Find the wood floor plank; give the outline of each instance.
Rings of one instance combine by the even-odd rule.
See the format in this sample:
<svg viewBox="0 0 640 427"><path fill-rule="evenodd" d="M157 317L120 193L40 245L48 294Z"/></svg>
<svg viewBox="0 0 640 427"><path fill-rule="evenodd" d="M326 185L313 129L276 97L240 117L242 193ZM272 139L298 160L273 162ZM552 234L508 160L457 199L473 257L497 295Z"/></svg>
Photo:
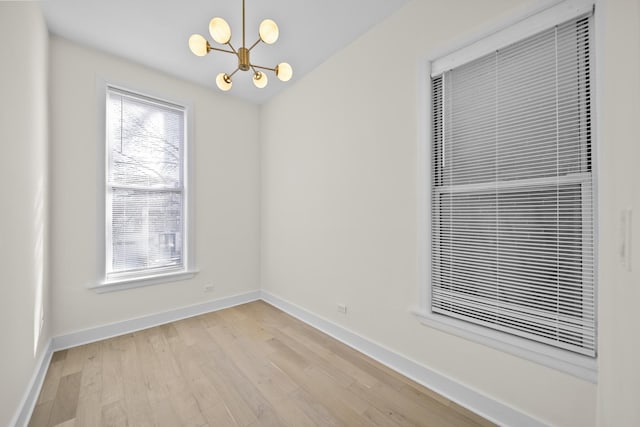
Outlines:
<svg viewBox="0 0 640 427"><path fill-rule="evenodd" d="M190 382L194 376L188 376L188 372L184 367L184 362L181 367L180 353L176 352L164 355L171 358L171 366L175 367L167 377L167 389L169 394L169 398L176 414L180 421L180 426L200 426L207 425L206 419L201 406L193 392L193 386ZM179 336L168 338L167 346L171 347L177 344L177 348L181 349L183 344Z"/></svg>
<svg viewBox="0 0 640 427"><path fill-rule="evenodd" d="M121 337L116 337L103 342L102 353L102 377L101 404L105 406L115 402L119 402L124 398L123 377L120 356L121 351L120 346Z"/></svg>
<svg viewBox="0 0 640 427"><path fill-rule="evenodd" d="M426 401L421 404L406 398L400 395L393 389L380 385L368 390L360 389L356 384L351 387L355 393L363 393L369 401L371 406L375 407L388 414L391 419L398 424L402 426L431 426L436 427L444 425L454 425L461 427L469 427L474 424L467 418L460 416L445 405L436 401Z"/></svg>
<svg viewBox="0 0 640 427"><path fill-rule="evenodd" d="M160 378L163 368L155 352L150 340L154 330L144 330L133 335L138 356L145 362L141 364L141 372L144 383L147 389L146 391L150 402L155 404L168 398L169 393L165 384Z"/></svg>
<svg viewBox="0 0 640 427"><path fill-rule="evenodd" d="M184 381L184 386L190 397L190 404L195 406L189 411L195 414L194 422L202 424L207 421L210 423L215 422L215 415L211 411L212 404L222 401L223 397L210 381L207 380L202 370L200 356L202 352L196 345L190 346L175 345L174 342L173 353L180 370L180 374Z"/></svg>
<svg viewBox="0 0 640 427"><path fill-rule="evenodd" d="M48 424L51 412L51 408L53 404L53 400L49 400L42 403L37 404L31 417L28 427L46 427Z"/></svg>
<svg viewBox="0 0 640 427"><path fill-rule="evenodd" d="M55 426L71 419L75 418L81 382L81 372L76 372L62 377L61 376L55 399L54 399L48 424L50 426Z"/></svg>
<svg viewBox="0 0 640 427"><path fill-rule="evenodd" d="M261 351L257 351L250 339L242 338L237 338L230 335L227 330L217 330L213 328L209 339L217 343L220 349L224 349L227 353L233 355L233 361L235 365L245 376L260 392L263 397L273 404L287 398L289 394L298 388L298 385L294 382L281 370L266 357L267 354Z"/></svg>
<svg viewBox="0 0 640 427"><path fill-rule="evenodd" d="M400 427L403 425L398 423L392 418L388 412L384 413L381 409L371 406L367 408L364 414L365 416L372 426L385 427Z"/></svg>
<svg viewBox="0 0 640 427"><path fill-rule="evenodd" d="M151 337L162 333L158 327L153 329L145 330L134 334L134 339L138 355L144 362L141 366L142 374L142 379L146 387L146 392L154 419L155 425L161 427L170 427L180 425L180 419L175 410L172 404L169 391L166 383L160 379L168 377L163 374L163 367L151 343Z"/></svg>
<svg viewBox="0 0 640 427"><path fill-rule="evenodd" d="M203 371L206 377L224 397L224 403L230 416L238 426L245 427L255 423L257 418L252 409L242 397L233 384L226 382L226 378L221 375L221 369L218 369L218 365L203 365Z"/></svg>
<svg viewBox="0 0 640 427"><path fill-rule="evenodd" d="M87 348L89 348L85 345L67 349L67 353L65 358L61 375L64 376L78 372L82 370L86 356Z"/></svg>
<svg viewBox="0 0 640 427"><path fill-rule="evenodd" d="M172 427L181 425L181 421L179 416L174 408L173 404L169 398L161 400L151 402L154 417L155 425L158 427Z"/></svg>
<svg viewBox="0 0 640 427"><path fill-rule="evenodd" d="M51 363L55 363L59 361L64 361L66 358L67 352L66 348L65 350L62 350L54 352L52 356Z"/></svg>
<svg viewBox="0 0 640 427"><path fill-rule="evenodd" d="M48 401L52 401L55 397L61 376L62 376L62 371L64 364L64 357L57 355L61 353L66 356L66 349L65 351L54 353L44 380L42 388L37 403L40 404Z"/></svg>
<svg viewBox="0 0 640 427"><path fill-rule="evenodd" d="M127 419L126 413L124 409L124 403L118 400L119 401L112 402L102 407L101 416L101 425L105 427L126 427L129 425Z"/></svg>
<svg viewBox="0 0 640 427"><path fill-rule="evenodd" d="M359 395L352 393L335 382L334 379L325 372L313 366L305 370L306 379L303 386L314 398L322 403L334 413L337 418L347 425L367 425L366 419L363 415L368 406L367 402Z"/></svg>
<svg viewBox="0 0 640 427"><path fill-rule="evenodd" d="M70 427L81 426L81 424L78 424L76 420L77 419L72 419L65 422L58 424L55 426L53 427Z"/></svg>
<svg viewBox="0 0 640 427"><path fill-rule="evenodd" d="M293 339L297 341L303 346L308 349L319 358L325 361L320 365L326 367L331 367L331 371L337 371L339 375L349 378L353 381L357 381L365 386L371 387L379 381L364 370L360 369L357 365L339 356L334 352L323 345L318 339L318 333L311 334L307 333L302 333L294 328L286 327L281 329L283 333L288 335Z"/></svg>
<svg viewBox="0 0 640 427"><path fill-rule="evenodd" d="M76 425L86 427L96 427L100 426L101 420L101 404L102 382L102 342L87 345L82 373L76 418Z"/></svg>
<svg viewBox="0 0 640 427"><path fill-rule="evenodd" d="M252 341L264 341L271 338L271 334L265 329L265 325L255 319L251 314L247 312L243 306L236 306L229 309L229 316L224 316L223 321L233 325L236 327L236 331L239 331L240 335L244 338L250 339Z"/></svg>
<svg viewBox="0 0 640 427"><path fill-rule="evenodd" d="M86 344L84 355L85 356L81 370L82 374L81 381L81 394L99 393L102 389L102 344L101 342Z"/></svg>
<svg viewBox="0 0 640 427"><path fill-rule="evenodd" d="M170 339L174 338L178 336L178 333L175 326L175 323L168 323L170 324L166 324L159 326L159 328L162 332L166 339Z"/></svg>
<svg viewBox="0 0 640 427"><path fill-rule="evenodd" d="M173 340L178 337L175 327L171 329L175 332L175 335L165 333L167 329L158 329L154 328L150 330L146 331L152 352L157 360L158 365L158 369L155 373L161 383L167 385L180 379L180 371L172 352L169 340ZM159 328L163 328L167 325L165 325Z"/></svg>
<svg viewBox="0 0 640 427"><path fill-rule="evenodd" d="M318 339L338 357L346 360L371 376L381 383L395 390L399 393L409 398L415 398L422 399L426 397L440 402L445 405L451 404L449 400L442 396L374 360L328 336L324 335L325 336ZM310 328L307 324L304 327Z"/></svg>
<svg viewBox="0 0 640 427"><path fill-rule="evenodd" d="M207 425L204 415L198 402L184 381L176 380L169 383L170 401L175 413L180 421L178 425L183 426L203 426Z"/></svg>
<svg viewBox="0 0 640 427"><path fill-rule="evenodd" d="M358 408L344 402L338 394L339 386L330 386L330 378L323 375L311 366L303 368L292 362L286 353L276 352L270 356L272 362L282 370L305 390L311 401L318 402L324 407L330 410L333 417L339 421L339 424L348 425L366 425L365 420L358 412Z"/></svg>
<svg viewBox="0 0 640 427"><path fill-rule="evenodd" d="M122 341L121 362L122 368L125 410L126 410L128 422L132 425L143 427L152 427L154 423L150 404L148 398L146 385L143 379L143 375L141 366L143 362L139 359L133 335L128 335L123 337Z"/></svg>
<svg viewBox="0 0 640 427"><path fill-rule="evenodd" d="M208 425L213 427L222 426L237 427L238 425L232 417L229 410L223 401L212 405L207 405L207 407L202 409L207 419Z"/></svg>
<svg viewBox="0 0 640 427"><path fill-rule="evenodd" d="M282 420L282 425L305 427L312 427L318 425L305 411L294 398L289 396L277 402L272 402L274 410L278 416L278 418Z"/></svg>
<svg viewBox="0 0 640 427"><path fill-rule="evenodd" d="M216 366L219 372L221 378L224 383L231 385L234 394L245 402L246 406L250 409L258 422L267 425L282 425L277 415L272 406L269 402L254 385L250 379L238 368L234 360L227 358L223 360L217 361Z"/></svg>
<svg viewBox="0 0 640 427"><path fill-rule="evenodd" d="M350 376L349 376L321 357L312 350L299 341L295 337L288 334L282 329L276 333L276 337L285 345L298 354L310 365L325 372L328 375L341 387L348 387L355 380Z"/></svg>
<svg viewBox="0 0 640 427"><path fill-rule="evenodd" d="M492 423L264 302L259 301L54 353L29 424L30 427L54 427L157 426L161 427L210 426L251 427L276 426L304 427L308 426L453 427L491 427Z"/></svg>
<svg viewBox="0 0 640 427"><path fill-rule="evenodd" d="M102 405L100 392L83 393L81 390L76 415L76 423L78 426L89 427L98 427L101 425Z"/></svg>
<svg viewBox="0 0 640 427"><path fill-rule="evenodd" d="M341 423L331 411L320 402L312 397L307 391L302 388L298 388L290 397L295 404L308 418L312 420L315 425L322 426L330 426L330 427L343 425Z"/></svg>
<svg viewBox="0 0 640 427"><path fill-rule="evenodd" d="M159 393L156 397L160 396L170 404L172 409L163 409L174 416L180 421L177 425L207 425L197 401L190 389L186 379L182 374L180 366L172 349L173 345L184 345L175 326L163 325L160 329L154 328L145 332L157 363L157 369L153 370L158 382L153 389L153 393ZM151 401L154 405L159 403Z"/></svg>

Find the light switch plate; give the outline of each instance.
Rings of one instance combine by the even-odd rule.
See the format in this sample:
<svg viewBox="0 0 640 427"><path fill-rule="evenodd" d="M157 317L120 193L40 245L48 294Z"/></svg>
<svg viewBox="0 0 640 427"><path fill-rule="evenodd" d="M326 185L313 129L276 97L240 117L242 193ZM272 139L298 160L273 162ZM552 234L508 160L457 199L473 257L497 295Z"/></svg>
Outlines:
<svg viewBox="0 0 640 427"><path fill-rule="evenodd" d="M620 261L626 271L631 272L632 268L631 256L632 244L632 209L628 208L621 211L620 224Z"/></svg>

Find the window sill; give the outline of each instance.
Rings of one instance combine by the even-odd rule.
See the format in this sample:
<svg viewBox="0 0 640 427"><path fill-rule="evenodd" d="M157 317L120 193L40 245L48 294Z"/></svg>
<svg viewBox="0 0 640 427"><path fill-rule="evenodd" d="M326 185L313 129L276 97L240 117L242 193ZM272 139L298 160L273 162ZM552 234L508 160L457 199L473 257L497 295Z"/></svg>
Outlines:
<svg viewBox="0 0 640 427"><path fill-rule="evenodd" d="M194 277L198 272L198 270L191 270L187 271L179 271L155 275L113 279L111 280L105 280L96 285L89 286L89 289L91 289L98 293L104 293L154 285L159 284L190 279Z"/></svg>
<svg viewBox="0 0 640 427"><path fill-rule="evenodd" d="M437 314L431 313L423 309L411 310L422 324L459 337L484 345L559 371L566 373L592 383L597 384L597 359L554 348L544 344L536 343L526 339L495 331Z"/></svg>

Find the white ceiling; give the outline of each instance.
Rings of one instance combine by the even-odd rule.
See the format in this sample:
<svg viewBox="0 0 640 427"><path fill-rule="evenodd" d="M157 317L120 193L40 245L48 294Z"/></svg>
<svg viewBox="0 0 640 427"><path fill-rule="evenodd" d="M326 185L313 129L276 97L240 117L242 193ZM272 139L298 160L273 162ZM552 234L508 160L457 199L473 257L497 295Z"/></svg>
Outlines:
<svg viewBox="0 0 640 427"><path fill-rule="evenodd" d="M202 34L215 46L208 33L208 22L215 16L223 17L233 29L231 42L237 49L242 43L242 0L42 0L42 6L50 31L65 38L111 53L168 73L216 89L215 76L221 72L231 72L237 67L237 59L232 55L215 51L204 57L195 57L188 48L188 37L194 33ZM273 67L280 62L290 62L294 71L294 78L286 83L281 82L270 71L268 87L259 90L253 86L250 72L238 72L234 77L233 88L227 93L255 103L262 103L290 85L405 4L409 0L246 0L246 40L247 47L259 38L257 34L259 23L266 18L273 19L279 26L281 38L273 45L260 44L251 51L251 59L254 64Z"/></svg>

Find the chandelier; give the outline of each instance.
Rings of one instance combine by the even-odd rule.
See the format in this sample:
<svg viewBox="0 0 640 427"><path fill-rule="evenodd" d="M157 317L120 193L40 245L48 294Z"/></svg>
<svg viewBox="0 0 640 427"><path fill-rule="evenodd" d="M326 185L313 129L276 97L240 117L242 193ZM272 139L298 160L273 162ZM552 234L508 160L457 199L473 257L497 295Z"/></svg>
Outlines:
<svg viewBox="0 0 640 427"><path fill-rule="evenodd" d="M242 0L242 46L236 50L230 43L231 35L231 30L227 22L219 17L214 17L209 24L209 32L213 40L221 45L226 45L230 49L225 49L214 47L200 34L192 34L189 39L189 46L192 53L198 56L204 56L213 51L219 51L236 55L238 62L238 67L231 74L219 73L216 78L216 84L221 91L228 91L232 86L232 78L237 71L253 71L253 84L259 88L264 88L268 82L267 74L260 70L273 71L280 80L285 82L291 79L293 72L292 67L284 61L273 68L261 66L251 63L250 58L250 51L261 42L272 44L277 41L279 34L278 26L272 19L264 19L259 26L259 39L247 49L245 41L245 0Z"/></svg>

